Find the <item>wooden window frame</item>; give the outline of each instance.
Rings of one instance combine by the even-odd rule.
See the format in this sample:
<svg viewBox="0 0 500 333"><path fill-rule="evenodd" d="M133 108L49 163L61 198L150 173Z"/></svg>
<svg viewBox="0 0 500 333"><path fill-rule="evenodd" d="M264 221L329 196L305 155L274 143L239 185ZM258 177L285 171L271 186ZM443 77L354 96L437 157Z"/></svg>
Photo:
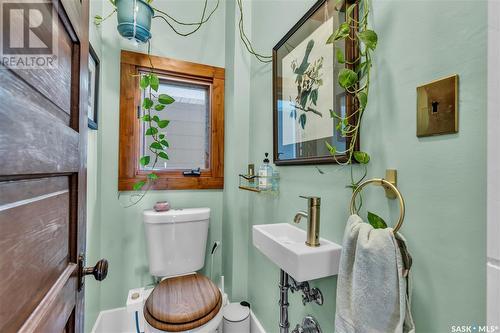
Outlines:
<svg viewBox="0 0 500 333"><path fill-rule="evenodd" d="M209 110L210 114L210 160L208 169L202 169L199 177L184 176L182 170L155 171L159 177L149 188L158 190L222 189L224 185L224 84L225 70L222 68L162 57L154 56L149 57L145 54L121 50L120 96L120 114L118 191L133 191L133 186L137 181L146 180L147 171L139 169L140 147L141 138L140 129L141 122L137 115L141 102L141 92L139 86L139 72L151 69L151 64L157 74L183 80L196 81L209 86L210 98Z"/></svg>

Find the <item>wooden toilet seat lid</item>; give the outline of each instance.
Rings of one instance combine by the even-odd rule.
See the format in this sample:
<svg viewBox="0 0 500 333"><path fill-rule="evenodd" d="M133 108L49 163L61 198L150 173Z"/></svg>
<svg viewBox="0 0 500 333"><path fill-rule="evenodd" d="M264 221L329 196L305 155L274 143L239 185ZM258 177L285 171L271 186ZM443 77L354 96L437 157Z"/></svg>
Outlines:
<svg viewBox="0 0 500 333"><path fill-rule="evenodd" d="M184 327L188 324L196 326L187 329L191 329L203 325L216 315L222 303L222 295L216 285L210 279L198 273L184 276L169 278L162 281L154 289L146 301L144 309L144 314L148 322L154 327L165 330L174 330L164 328L167 326L177 327L182 325L182 330L186 330Z"/></svg>

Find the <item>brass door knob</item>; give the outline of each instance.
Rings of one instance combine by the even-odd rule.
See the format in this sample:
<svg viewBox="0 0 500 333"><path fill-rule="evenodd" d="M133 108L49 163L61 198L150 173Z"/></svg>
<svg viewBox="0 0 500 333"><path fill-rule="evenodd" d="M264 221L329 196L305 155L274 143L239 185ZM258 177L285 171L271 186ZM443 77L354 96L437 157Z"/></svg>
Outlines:
<svg viewBox="0 0 500 333"><path fill-rule="evenodd" d="M107 275L108 271L108 262L106 259L102 259L97 262L95 266L91 267L86 267L82 269L82 276L91 275L95 276L94 277L97 281L101 281L105 279Z"/></svg>

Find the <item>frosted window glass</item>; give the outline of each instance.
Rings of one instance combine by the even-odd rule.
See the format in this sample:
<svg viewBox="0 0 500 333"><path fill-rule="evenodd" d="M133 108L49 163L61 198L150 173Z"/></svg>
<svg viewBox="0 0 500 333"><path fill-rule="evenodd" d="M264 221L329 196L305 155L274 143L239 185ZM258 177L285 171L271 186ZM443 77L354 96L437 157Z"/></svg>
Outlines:
<svg viewBox="0 0 500 333"><path fill-rule="evenodd" d="M210 131L209 108L209 86L205 85L181 82L173 80L160 78L160 85L158 94L168 94L174 98L175 102L169 105L162 111L151 110L151 117L157 115L162 119L170 120L169 125L163 129L158 129L160 133L165 134L165 139L170 143L167 152L169 158L168 162L159 158L154 170L160 171L165 170L189 170L197 168L205 169L209 168L210 141L209 137ZM154 161L154 155L147 149L152 142L151 136L144 137L144 133L147 129L147 124L141 121L141 156L149 155ZM149 166L141 167L141 170L153 170L151 162Z"/></svg>

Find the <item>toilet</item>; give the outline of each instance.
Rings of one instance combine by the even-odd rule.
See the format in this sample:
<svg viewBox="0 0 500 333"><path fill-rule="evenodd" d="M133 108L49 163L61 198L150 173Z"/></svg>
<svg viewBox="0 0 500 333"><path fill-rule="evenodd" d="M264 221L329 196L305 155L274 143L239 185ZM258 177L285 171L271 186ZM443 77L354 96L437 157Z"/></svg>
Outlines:
<svg viewBox="0 0 500 333"><path fill-rule="evenodd" d="M227 298L209 278L197 272L204 266L210 214L210 208L191 208L189 209L173 209L163 212L157 212L153 210L145 210L143 214L150 272L153 276L161 279L160 283L145 292L143 308L143 315L146 332L156 333L173 332L214 333L222 331L222 309L227 302Z"/></svg>

